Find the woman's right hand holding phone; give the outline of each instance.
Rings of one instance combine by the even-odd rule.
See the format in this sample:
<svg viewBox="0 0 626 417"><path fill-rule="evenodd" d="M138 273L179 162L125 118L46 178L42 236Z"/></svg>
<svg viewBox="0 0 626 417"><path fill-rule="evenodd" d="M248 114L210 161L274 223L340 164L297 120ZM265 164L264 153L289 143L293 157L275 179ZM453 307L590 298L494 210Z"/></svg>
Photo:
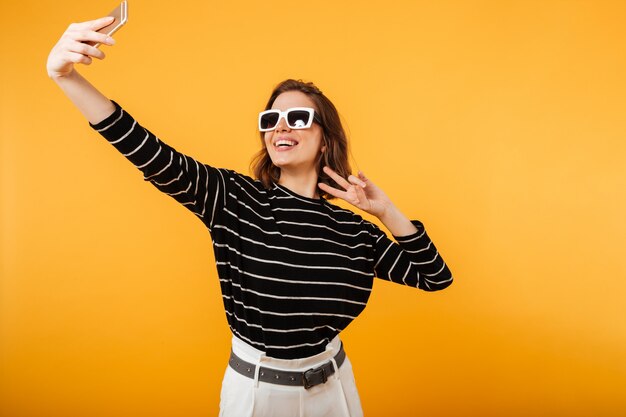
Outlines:
<svg viewBox="0 0 626 417"><path fill-rule="evenodd" d="M50 52L47 63L47 70L49 77L54 78L64 77L70 75L74 68L74 64L79 63L89 65L92 63L92 58L104 59L105 55L103 51L85 42L100 43L112 46L115 42L110 36L96 32L100 29L112 23L114 17L105 17L100 19L79 23L74 23L70 25Z"/></svg>
<svg viewBox="0 0 626 417"><path fill-rule="evenodd" d="M103 59L106 55L93 45L99 43L107 45L113 45L115 41L106 34L98 33L97 31L113 23L114 17L105 17L99 19L70 25L50 52L47 62L47 71L49 75L87 119L91 123L95 124L112 114L115 109L114 104L74 69L74 64L80 63L87 65L92 63L93 58Z"/></svg>

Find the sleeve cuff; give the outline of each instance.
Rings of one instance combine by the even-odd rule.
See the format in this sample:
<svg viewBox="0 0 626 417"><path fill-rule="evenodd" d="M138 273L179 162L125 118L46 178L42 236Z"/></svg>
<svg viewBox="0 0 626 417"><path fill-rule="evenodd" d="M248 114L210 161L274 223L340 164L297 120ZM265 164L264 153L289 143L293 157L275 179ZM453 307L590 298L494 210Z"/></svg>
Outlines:
<svg viewBox="0 0 626 417"><path fill-rule="evenodd" d="M404 236L399 236L393 235L394 239L399 243L406 243L417 240L424 235L425 229L423 223L417 220L411 220L411 223L417 228L416 232L410 235Z"/></svg>
<svg viewBox="0 0 626 417"><path fill-rule="evenodd" d="M105 118L105 119L101 121L96 124L89 123L90 127L97 131L101 131L105 130L110 126L120 117L122 113L122 109L120 105L115 101L111 100L115 107L115 109L113 113Z"/></svg>

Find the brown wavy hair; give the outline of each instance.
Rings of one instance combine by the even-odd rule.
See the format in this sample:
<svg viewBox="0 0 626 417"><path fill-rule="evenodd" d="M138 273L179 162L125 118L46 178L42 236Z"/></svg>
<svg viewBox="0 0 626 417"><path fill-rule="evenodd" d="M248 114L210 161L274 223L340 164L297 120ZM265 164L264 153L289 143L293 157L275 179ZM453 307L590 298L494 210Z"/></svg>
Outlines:
<svg viewBox="0 0 626 417"><path fill-rule="evenodd" d="M265 110L271 109L274 102L280 94L290 91L299 91L307 95L314 103L320 118L323 135L323 144L326 150L320 153L317 169L318 175L318 182L324 183L334 187L339 187L328 175L323 172L322 167L327 165L345 179L352 173L348 158L348 141L336 108L332 102L324 95L320 89L311 82L305 82L301 80L287 79L276 86L267 103ZM264 133L260 132L262 148L253 158L250 167L255 177L261 181L265 188L269 189L272 183L278 183L280 176L280 168L273 165L264 141ZM318 194L322 197L330 199L335 198L317 187Z"/></svg>

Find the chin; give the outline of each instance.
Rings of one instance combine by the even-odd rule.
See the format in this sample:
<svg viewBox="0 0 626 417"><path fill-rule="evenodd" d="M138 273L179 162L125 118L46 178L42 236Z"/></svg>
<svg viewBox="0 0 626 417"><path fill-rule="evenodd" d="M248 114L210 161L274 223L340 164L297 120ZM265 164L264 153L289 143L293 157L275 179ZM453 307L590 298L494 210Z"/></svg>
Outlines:
<svg viewBox="0 0 626 417"><path fill-rule="evenodd" d="M282 168L288 166L288 164L284 162L280 161L275 161L277 160L272 159L272 164L275 166L279 168Z"/></svg>
<svg viewBox="0 0 626 417"><path fill-rule="evenodd" d="M281 168L293 167L297 165L294 161L289 158L283 158L282 159L280 155L278 157L274 158L270 157L274 166Z"/></svg>

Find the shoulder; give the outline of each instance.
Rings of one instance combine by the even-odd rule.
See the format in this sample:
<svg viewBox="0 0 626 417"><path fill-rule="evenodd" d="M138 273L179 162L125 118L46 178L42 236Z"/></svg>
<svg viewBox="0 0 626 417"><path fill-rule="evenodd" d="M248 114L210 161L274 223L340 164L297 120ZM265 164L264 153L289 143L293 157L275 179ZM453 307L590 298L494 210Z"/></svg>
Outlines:
<svg viewBox="0 0 626 417"><path fill-rule="evenodd" d="M231 188L248 192L254 194L266 194L267 191L259 180L254 179L251 177L230 169L222 168L216 168L216 172L223 178L226 188Z"/></svg>

